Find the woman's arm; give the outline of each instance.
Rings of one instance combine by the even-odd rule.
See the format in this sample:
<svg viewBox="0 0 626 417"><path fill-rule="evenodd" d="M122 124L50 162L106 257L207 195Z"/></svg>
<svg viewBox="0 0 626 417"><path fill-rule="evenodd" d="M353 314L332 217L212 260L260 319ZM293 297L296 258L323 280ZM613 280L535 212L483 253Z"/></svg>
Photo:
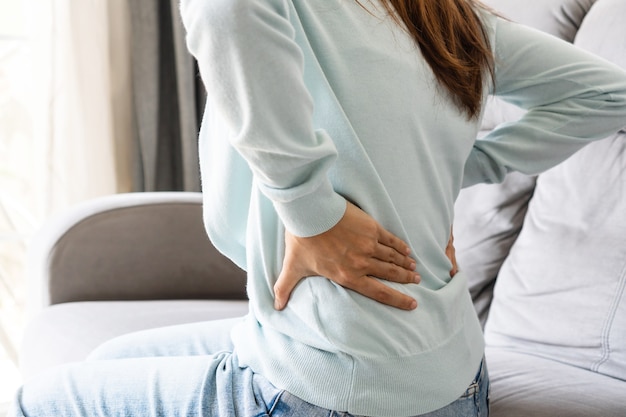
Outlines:
<svg viewBox="0 0 626 417"><path fill-rule="evenodd" d="M416 282L415 263L409 258L407 244L380 227L371 227L375 220L361 212L358 216L342 196L335 192L327 175L337 155L333 140L323 131L313 129L313 102L303 78L303 53L295 41L295 31L289 20L289 2L282 0L183 0L181 12L188 33L187 42L192 54L196 57L208 94L208 103L226 123L229 136L214 140L228 140L247 162L261 191L271 200L292 241L300 239L307 242L307 256L309 260L324 262L330 253L350 253L354 256L337 258L336 270L322 269L317 274L340 283L347 283L355 291L379 301L405 308L414 300L394 290L372 291L372 278L359 279L371 275L395 282ZM278 306L284 306L295 283L285 286L285 277L298 273L297 280L312 273L312 269L302 270L302 264L293 268L289 241L285 266L277 291ZM375 250L354 250L365 242L375 242Z"/></svg>
<svg viewBox="0 0 626 417"><path fill-rule="evenodd" d="M333 141L325 132L313 129L313 101L303 81L303 54L295 40L295 30L288 19L289 11L285 0L183 0L181 10L187 33L187 46L196 59L208 94L207 106L217 113L227 128L226 137L214 140L227 140L243 157L251 169L258 187L271 201L288 230L299 236L311 236L324 232L336 224L342 217L346 207L345 199L334 191L326 174L338 155Z"/></svg>
<svg viewBox="0 0 626 417"><path fill-rule="evenodd" d="M510 22L498 19L495 37L496 63L495 95L528 110L520 120L500 126L482 139L477 140L466 164L464 186L485 182L492 183L501 182L506 174L513 170L529 174L537 174L560 163L590 142L608 136L626 125L626 72L615 65L561 40L533 29Z"/></svg>

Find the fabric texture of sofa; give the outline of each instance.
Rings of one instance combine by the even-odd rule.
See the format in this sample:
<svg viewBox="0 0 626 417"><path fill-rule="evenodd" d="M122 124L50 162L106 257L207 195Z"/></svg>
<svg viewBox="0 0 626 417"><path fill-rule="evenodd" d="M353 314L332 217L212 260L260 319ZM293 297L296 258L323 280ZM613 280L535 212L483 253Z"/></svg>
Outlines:
<svg viewBox="0 0 626 417"><path fill-rule="evenodd" d="M492 417L626 416L626 130L588 146L564 163L534 178L512 172L501 185L479 185L462 191L456 205L455 240L459 264L470 278L470 289L485 329L487 363L491 379ZM87 202L53 219L33 241L29 262L32 318L21 346L21 365L25 380L54 365L83 360L93 348L112 337L141 329L245 315L247 310L244 273L215 250L206 236L202 223L201 196L196 193L133 193L105 197ZM487 4L506 17L547 32L626 67L626 0L487 0ZM522 110L493 98L485 112L484 131L522 116Z"/></svg>

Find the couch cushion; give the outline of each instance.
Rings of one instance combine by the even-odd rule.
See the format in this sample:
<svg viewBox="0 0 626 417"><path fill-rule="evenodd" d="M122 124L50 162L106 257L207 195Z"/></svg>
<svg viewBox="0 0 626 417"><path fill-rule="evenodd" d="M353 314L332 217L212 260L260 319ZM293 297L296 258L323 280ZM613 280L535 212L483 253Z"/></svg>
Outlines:
<svg viewBox="0 0 626 417"><path fill-rule="evenodd" d="M580 26L587 13L596 0L528 0L524 1L514 0L483 0L483 3L491 7L499 12L505 17L517 22L533 27L556 36L569 42L573 41Z"/></svg>
<svg viewBox="0 0 626 417"><path fill-rule="evenodd" d="M141 330L173 325L242 316L247 313L249 304L245 301L181 300L165 301L113 301L79 302L58 304L44 309L31 322L26 330L20 354L20 363L23 377L27 379L47 368L69 362L84 360L91 351L105 341L121 335Z"/></svg>
<svg viewBox="0 0 626 417"><path fill-rule="evenodd" d="M619 134L588 146L562 164L539 176L522 230L500 272L486 328L486 339L488 344L540 356L626 380L626 135Z"/></svg>
<svg viewBox="0 0 626 417"><path fill-rule="evenodd" d="M626 25L624 21L626 16L626 2L622 0L601 0L594 5L585 18L575 38L574 44L581 48L591 52L612 62L626 69ZM626 120L625 125L622 131L626 131Z"/></svg>
<svg viewBox="0 0 626 417"><path fill-rule="evenodd" d="M624 401L626 390L626 382L543 358L496 348L488 348L486 353L490 382L490 417L622 417L626 415L626 406Z"/></svg>

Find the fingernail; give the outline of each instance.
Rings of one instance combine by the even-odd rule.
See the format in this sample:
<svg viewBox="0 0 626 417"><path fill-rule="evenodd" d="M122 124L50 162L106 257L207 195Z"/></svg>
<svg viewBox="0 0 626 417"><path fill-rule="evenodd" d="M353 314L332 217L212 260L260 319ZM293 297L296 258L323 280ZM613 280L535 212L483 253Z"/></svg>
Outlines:
<svg viewBox="0 0 626 417"><path fill-rule="evenodd" d="M419 274L415 274L414 277L414 281L417 285L418 284L421 282L421 276Z"/></svg>
<svg viewBox="0 0 626 417"><path fill-rule="evenodd" d="M275 310L277 310L279 311L283 309L283 304L277 300L275 300L274 306Z"/></svg>
<svg viewBox="0 0 626 417"><path fill-rule="evenodd" d="M416 268L416 264L415 262L411 262L409 266L410 271L411 270L414 270Z"/></svg>
<svg viewBox="0 0 626 417"><path fill-rule="evenodd" d="M409 309L412 310L416 309L417 307L417 301L413 300L410 305Z"/></svg>

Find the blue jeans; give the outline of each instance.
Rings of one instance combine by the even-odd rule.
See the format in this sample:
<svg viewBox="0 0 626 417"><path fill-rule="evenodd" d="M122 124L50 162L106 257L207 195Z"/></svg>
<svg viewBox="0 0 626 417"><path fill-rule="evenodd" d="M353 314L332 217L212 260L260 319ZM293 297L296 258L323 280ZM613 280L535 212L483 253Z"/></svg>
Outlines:
<svg viewBox="0 0 626 417"><path fill-rule="evenodd" d="M28 381L18 392L8 417L120 416L157 417L198 416L219 417L283 417L350 416L350 414L323 409L309 404L269 383L266 379L247 368L239 366L228 333L238 319L233 319L149 330L119 337L98 347L85 362L63 366L46 372ZM448 406L426 415L431 417L464 416L488 416L488 377L484 364L479 371L476 379L461 398Z"/></svg>

